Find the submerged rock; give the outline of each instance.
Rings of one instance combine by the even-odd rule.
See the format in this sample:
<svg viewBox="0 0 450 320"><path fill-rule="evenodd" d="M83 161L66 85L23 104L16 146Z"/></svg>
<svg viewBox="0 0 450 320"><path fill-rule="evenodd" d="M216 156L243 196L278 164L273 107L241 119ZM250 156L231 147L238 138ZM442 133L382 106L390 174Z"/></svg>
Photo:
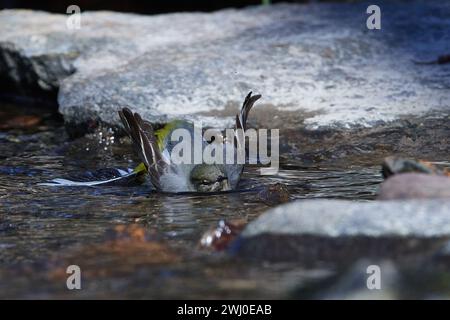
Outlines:
<svg viewBox="0 0 450 320"><path fill-rule="evenodd" d="M24 129L33 128L40 124L42 120L42 118L38 116L34 115L19 115L8 118L4 113L0 111L0 117L3 117L0 121L0 130Z"/></svg>
<svg viewBox="0 0 450 320"><path fill-rule="evenodd" d="M265 203L268 205L274 205L283 203L288 202L290 198L290 194L289 191L285 185L281 183L276 183L276 184L265 186L263 190L262 190L258 193L258 197Z"/></svg>
<svg viewBox="0 0 450 320"><path fill-rule="evenodd" d="M119 126L118 109L126 105L153 122L163 122L175 118L202 119L206 125L231 124L238 105L247 92L252 90L263 95L261 102L269 105L276 116L268 116L260 109L256 119L269 128L274 122L283 124L283 128L297 128L305 123L310 128L337 126L371 126L409 114L420 115L428 111L445 112L450 104L450 96L444 91L449 85L447 65L427 66L414 64L413 60L428 60L447 52L450 29L446 27L450 8L441 1L413 1L406 4L382 1L377 4L391 14L383 16L382 30L367 30L366 25L366 4L356 3L322 4L279 4L217 11L213 13L189 13L148 16L108 12L84 12L81 17L81 30L66 29L67 16L26 10L5 10L0 13L0 80L3 89L23 94L58 94L59 109L68 125L84 131L96 123Z"/></svg>
<svg viewBox="0 0 450 320"><path fill-rule="evenodd" d="M169 247L164 243L155 239L155 236L151 234L141 226L132 224L133 225L118 225L111 229L106 231L103 241L87 245L76 246L67 250L62 256L59 254L52 263L56 265L49 273L49 278L55 280L66 279L67 275L66 270L67 266L72 264L79 265L83 271L83 275L90 279L95 279L99 277L107 277L113 275L129 274L140 268L171 264L180 261L180 257Z"/></svg>
<svg viewBox="0 0 450 320"><path fill-rule="evenodd" d="M394 257L414 255L422 255L439 247L441 240L450 237L450 201L439 200L415 201L387 201L359 202L339 200L302 200L293 202L271 209L246 226L240 237L232 246L234 253L240 256L253 259L301 261L306 264L328 261L347 263L361 257Z"/></svg>

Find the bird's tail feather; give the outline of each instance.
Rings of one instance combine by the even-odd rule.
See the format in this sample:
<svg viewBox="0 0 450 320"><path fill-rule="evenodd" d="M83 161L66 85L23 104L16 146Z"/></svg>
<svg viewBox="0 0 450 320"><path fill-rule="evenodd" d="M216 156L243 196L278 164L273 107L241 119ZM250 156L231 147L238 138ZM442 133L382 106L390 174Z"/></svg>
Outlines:
<svg viewBox="0 0 450 320"><path fill-rule="evenodd" d="M236 146L241 147L245 147L245 138L244 133L246 129L247 125L247 121L248 115L251 109L256 101L261 98L260 94L252 96L251 90L246 97L241 108L240 112L236 116L236 122L235 127L236 131L235 136L235 142Z"/></svg>
<svg viewBox="0 0 450 320"><path fill-rule="evenodd" d="M254 104L257 100L261 98L261 95L256 95L252 96L252 92L249 92L245 99L240 111L240 113L236 115L236 129L241 129L246 130L246 124L248 116L249 113Z"/></svg>

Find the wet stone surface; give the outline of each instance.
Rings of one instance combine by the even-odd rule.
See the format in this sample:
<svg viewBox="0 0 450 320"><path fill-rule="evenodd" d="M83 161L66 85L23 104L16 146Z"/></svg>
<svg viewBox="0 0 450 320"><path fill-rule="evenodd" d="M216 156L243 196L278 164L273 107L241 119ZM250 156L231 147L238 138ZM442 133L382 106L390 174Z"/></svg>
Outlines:
<svg viewBox="0 0 450 320"><path fill-rule="evenodd" d="M249 90L263 94L260 104L267 107L261 112L265 127L270 126L273 118L267 115L274 112L285 127L297 129L303 125L310 129L369 127L411 115L421 116L431 111L441 115L448 114L450 103L448 93L450 64L417 64L416 60L434 60L450 51L448 19L450 8L445 1L414 1L407 4L382 1L377 4L391 14L383 16L383 28L375 33L366 29L366 3L277 4L269 7L257 6L236 10L223 10L212 13L190 13L147 16L109 12L85 12L82 16L82 27L79 31L66 29L66 16L32 11L8 10L0 13L0 22L3 27L0 37L0 79L10 91L31 95L38 93L58 95L59 109L70 127L83 132L101 123L117 127L119 123L118 108L128 105L152 122L163 122L176 118L202 119L205 125L230 124L234 119L221 116L228 105L237 108Z"/></svg>

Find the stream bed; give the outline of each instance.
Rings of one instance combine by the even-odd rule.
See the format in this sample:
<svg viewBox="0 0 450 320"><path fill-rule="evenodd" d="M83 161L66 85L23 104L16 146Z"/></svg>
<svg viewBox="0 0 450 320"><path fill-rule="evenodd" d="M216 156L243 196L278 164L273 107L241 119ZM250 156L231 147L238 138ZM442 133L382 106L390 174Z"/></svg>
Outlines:
<svg viewBox="0 0 450 320"><path fill-rule="evenodd" d="M348 272L339 266L301 263L271 263L263 261L247 261L222 252L200 247L200 240L205 232L223 220L251 221L271 207L258 198L258 190L265 185L281 183L287 186L291 200L318 198L370 201L374 199L382 179L379 163L371 163L342 166L325 166L283 161L278 175L261 177L255 167L246 168L239 192L210 195L173 195L153 193L145 186L57 187L39 186L41 182L106 168L127 168L138 164L127 139L115 137L112 131L107 129L73 140L67 136L61 119L51 112L45 113L42 109L21 111L17 106L4 104L2 108L2 129L0 136L0 298L268 298L327 297L330 281ZM82 271L82 290L67 290L65 268L71 264L79 265ZM133 240L142 236L142 231L146 240L142 242ZM24 122L23 111L31 118ZM123 237L132 240L120 242Z"/></svg>

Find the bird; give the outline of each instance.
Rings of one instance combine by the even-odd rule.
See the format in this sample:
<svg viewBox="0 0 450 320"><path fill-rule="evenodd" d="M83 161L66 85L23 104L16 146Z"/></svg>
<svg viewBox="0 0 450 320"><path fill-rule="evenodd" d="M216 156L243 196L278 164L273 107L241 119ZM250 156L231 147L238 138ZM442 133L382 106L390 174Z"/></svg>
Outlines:
<svg viewBox="0 0 450 320"><path fill-rule="evenodd" d="M183 128L193 136L194 124L186 120L175 120L168 123L159 130L155 130L149 121L142 119L141 115L125 107L118 112L126 133L130 138L134 148L142 162L132 171L136 174L144 175L156 191L169 193L192 192L218 192L236 190L245 165L237 163L206 163L203 160L200 164L193 161L189 163L176 163L172 161L170 155L174 148L175 144L170 138L174 130ZM262 97L258 94L254 95L249 91L235 120L235 129L240 129L245 132L247 128L247 119L250 111L256 101ZM234 148L235 152L238 146L243 146L245 137L235 134L233 139L225 141L222 145L224 155L227 148ZM206 141L202 134L202 149L211 143L217 143L217 141Z"/></svg>

